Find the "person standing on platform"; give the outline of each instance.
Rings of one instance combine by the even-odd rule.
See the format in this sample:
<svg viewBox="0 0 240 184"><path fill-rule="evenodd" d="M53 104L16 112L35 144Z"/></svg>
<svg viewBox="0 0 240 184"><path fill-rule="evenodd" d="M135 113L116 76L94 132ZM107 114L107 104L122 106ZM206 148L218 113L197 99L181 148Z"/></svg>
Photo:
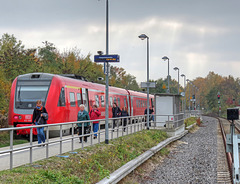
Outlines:
<svg viewBox="0 0 240 184"><path fill-rule="evenodd" d="M90 119L93 120L99 119L99 117L101 114L102 113L98 110L97 105L93 105L92 109L89 114L90 115ZM99 121L94 121L93 124L93 132L95 133L94 135L94 139L98 138L97 137L97 133L99 128Z"/></svg>
<svg viewBox="0 0 240 184"><path fill-rule="evenodd" d="M39 125L45 124L47 123L45 118L43 117L43 113L46 113L47 115L47 111L45 107L43 107L41 99L40 101L39 99L36 103L36 107L34 109L32 119L32 124ZM38 144L45 143L45 140L44 127L39 127L41 128L37 128L37 132ZM43 146L45 146L44 144Z"/></svg>
<svg viewBox="0 0 240 184"><path fill-rule="evenodd" d="M127 107L123 107L121 113L121 117L125 117L129 116L127 109ZM127 123L127 118L123 118L123 127L124 127L123 131L125 132L126 127Z"/></svg>
<svg viewBox="0 0 240 184"><path fill-rule="evenodd" d="M112 116L113 118L120 117L121 113L121 111L119 107L118 108L116 101L113 105L112 112ZM113 120L113 132L115 127L116 125L116 121L118 120Z"/></svg>
<svg viewBox="0 0 240 184"><path fill-rule="evenodd" d="M77 117L77 121L83 121L90 120L88 112L85 109L85 108L84 104L81 104L80 107L80 111L78 113ZM82 133L83 131L83 134L87 134L87 130L89 130L90 126L90 122L85 122L83 123L77 123L78 129L78 135L82 135ZM84 141L87 142L87 136L84 136ZM82 142L82 137L79 137L80 141L81 144Z"/></svg>
<svg viewBox="0 0 240 184"><path fill-rule="evenodd" d="M153 120L153 115L152 114L154 111L151 105L149 108L149 127L150 125L151 127L151 122L150 121ZM147 107L144 112L144 115L147 115Z"/></svg>

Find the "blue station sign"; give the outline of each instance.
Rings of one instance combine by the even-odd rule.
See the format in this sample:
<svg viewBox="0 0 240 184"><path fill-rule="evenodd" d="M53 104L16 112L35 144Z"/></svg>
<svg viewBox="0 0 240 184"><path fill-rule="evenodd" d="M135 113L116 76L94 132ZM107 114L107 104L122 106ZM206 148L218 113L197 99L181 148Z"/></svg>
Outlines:
<svg viewBox="0 0 240 184"><path fill-rule="evenodd" d="M120 62L120 56L118 55L94 55L94 62Z"/></svg>

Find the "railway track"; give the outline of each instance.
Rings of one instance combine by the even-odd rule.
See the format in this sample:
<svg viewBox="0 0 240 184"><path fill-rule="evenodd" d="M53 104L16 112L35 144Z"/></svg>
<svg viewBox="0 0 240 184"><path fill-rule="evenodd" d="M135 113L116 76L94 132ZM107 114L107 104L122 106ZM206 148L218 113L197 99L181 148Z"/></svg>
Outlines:
<svg viewBox="0 0 240 184"><path fill-rule="evenodd" d="M230 184L232 183L231 168L232 158L230 154L226 154L225 143L226 138L222 136L230 132L230 124L227 120L223 119L218 119L209 117L205 117L202 126L196 132L189 134L180 140L185 144L180 144L175 147L170 153L167 158L162 161L161 163L154 167L154 169L149 175L150 179L143 178L140 183L207 183ZM223 133L222 135L221 129L223 129Z"/></svg>
<svg viewBox="0 0 240 184"><path fill-rule="evenodd" d="M217 154L218 152L217 159L217 181L219 184L224 183L232 183L232 177L231 173L232 163L232 156L230 153L226 153L226 134L229 134L230 132L230 124L228 120L220 118L218 118L219 122L218 128L218 132L217 139L218 145Z"/></svg>
<svg viewBox="0 0 240 184"><path fill-rule="evenodd" d="M233 183L232 178L232 173L233 167L232 162L233 158L231 153L226 153L226 134L230 134L230 121L222 118L218 118L219 122L219 127L218 136L219 138L222 137L223 142L223 146L218 146L219 148L218 153L220 158L221 156L222 158L222 160L219 158L218 171L218 177L219 183L230 182L229 178L231 178L231 182ZM235 134L240 134L240 121L236 121L234 122L235 126ZM225 165L223 159L224 154L226 155L226 159L228 167L228 173L226 169L226 167L222 167ZM224 147L224 149L220 149L220 147ZM221 141L219 139L219 143L219 145ZM220 137L220 133L221 131L221 135ZM224 163L219 163L222 162Z"/></svg>

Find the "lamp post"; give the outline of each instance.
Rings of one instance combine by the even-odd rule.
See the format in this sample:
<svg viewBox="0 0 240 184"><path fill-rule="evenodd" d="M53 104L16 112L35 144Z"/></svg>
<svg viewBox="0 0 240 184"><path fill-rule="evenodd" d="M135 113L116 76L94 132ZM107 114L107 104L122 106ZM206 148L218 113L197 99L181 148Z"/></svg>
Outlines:
<svg viewBox="0 0 240 184"><path fill-rule="evenodd" d="M184 94L185 98L184 103L184 113L185 115L186 103L186 88L185 90L186 84L186 76L183 74L181 74L181 77L184 77Z"/></svg>
<svg viewBox="0 0 240 184"><path fill-rule="evenodd" d="M187 79L187 81L189 85L188 84L189 88L189 112L191 110L190 107L191 107L190 104L190 98L191 94L190 83L191 83L189 79Z"/></svg>
<svg viewBox="0 0 240 184"><path fill-rule="evenodd" d="M167 59L168 63L168 77L167 75L168 81L168 86L167 93L170 93L169 84L169 58L166 56L165 56L162 58L165 62Z"/></svg>
<svg viewBox="0 0 240 184"><path fill-rule="evenodd" d="M192 94L193 92L192 97L192 110L194 110L194 100L193 98L195 95L194 96L195 92L195 86L191 81L192 87Z"/></svg>
<svg viewBox="0 0 240 184"><path fill-rule="evenodd" d="M147 128L149 131L149 37L147 35L143 34L142 34L138 36L141 40L147 39L147 85L148 83L147 88Z"/></svg>
<svg viewBox="0 0 240 184"><path fill-rule="evenodd" d="M106 101L105 116L106 120L105 125L105 143L108 144L109 144L109 131L108 133L109 127L109 105L108 101L109 97L109 63L107 63L109 62L105 63L106 75L106 80L105 97ZM108 55L109 51L109 38L108 29L109 31L108 26L109 28L108 24L109 20L108 22L108 0L106 0L106 55Z"/></svg>
<svg viewBox="0 0 240 184"><path fill-rule="evenodd" d="M179 93L179 68L178 67L174 67L175 72L177 69L178 73L178 95Z"/></svg>
<svg viewBox="0 0 240 184"><path fill-rule="evenodd" d="M197 95L195 92L195 110L197 110ZM195 85L196 92L198 91L197 85L196 87Z"/></svg>

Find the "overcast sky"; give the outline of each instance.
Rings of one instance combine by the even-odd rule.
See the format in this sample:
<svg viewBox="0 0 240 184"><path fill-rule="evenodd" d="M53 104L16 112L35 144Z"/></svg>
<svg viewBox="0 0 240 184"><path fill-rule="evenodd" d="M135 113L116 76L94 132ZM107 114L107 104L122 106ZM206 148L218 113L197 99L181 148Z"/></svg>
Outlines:
<svg viewBox="0 0 240 184"><path fill-rule="evenodd" d="M137 77L137 82L146 81L146 40L142 41L137 37L144 32L150 39L150 79L166 78L167 74L167 62L164 62L161 58L166 55L170 58L170 75L177 80L177 72L172 69L175 67L180 67L180 74L184 74L191 80L197 77L206 77L210 70L224 76L231 75L235 77L240 77L240 0L203 0L199 1L195 0L109 0L109 19L110 32L109 37L110 41L109 50L110 54L120 54L120 63L114 65L125 68L127 72ZM106 46L105 28L106 10L105 8L106 0L43 0L39 1L33 0L12 0L6 1L0 0L1 4L0 29L1 36L3 33L14 34L17 39L21 40L26 47L34 47L43 46L42 41L48 41L54 43L59 50L70 49L76 47L80 49L83 55L92 54L92 60L95 53L99 50L105 51Z"/></svg>

